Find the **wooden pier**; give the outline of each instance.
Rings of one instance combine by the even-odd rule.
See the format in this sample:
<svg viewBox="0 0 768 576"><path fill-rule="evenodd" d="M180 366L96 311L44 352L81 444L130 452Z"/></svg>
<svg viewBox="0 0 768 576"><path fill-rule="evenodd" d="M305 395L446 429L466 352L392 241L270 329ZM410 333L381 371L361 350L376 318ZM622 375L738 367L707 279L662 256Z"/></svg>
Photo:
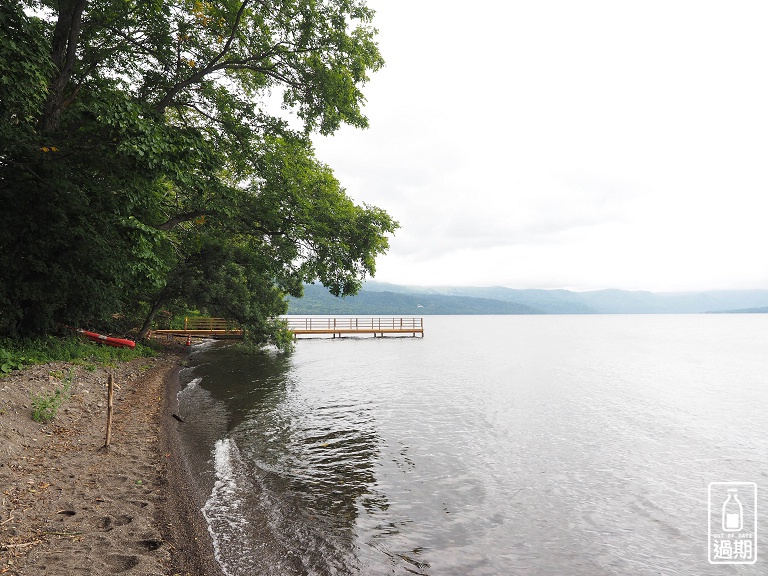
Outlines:
<svg viewBox="0 0 768 576"><path fill-rule="evenodd" d="M202 317L186 317L183 329L161 329L152 331L152 335L174 337L174 336L183 337L205 338L218 339L242 339L243 332L238 326L236 322L222 318Z"/></svg>
<svg viewBox="0 0 768 576"><path fill-rule="evenodd" d="M330 335L334 338L346 335L358 335L371 334L375 337L383 337L387 335L401 335L424 336L423 318L403 317L317 317L284 317L288 330L292 332L295 338L306 336ZM243 332L235 322L222 318L190 317L185 319L184 329L163 329L151 331L154 336L223 339L242 339Z"/></svg>
<svg viewBox="0 0 768 576"><path fill-rule="evenodd" d="M403 317L398 318L394 317L377 318L369 317L285 317L288 329L293 333L294 337L316 335L331 335L335 338L347 335L371 334L375 337L383 337L387 335L403 335L410 334L414 337L417 335L424 336L423 318Z"/></svg>

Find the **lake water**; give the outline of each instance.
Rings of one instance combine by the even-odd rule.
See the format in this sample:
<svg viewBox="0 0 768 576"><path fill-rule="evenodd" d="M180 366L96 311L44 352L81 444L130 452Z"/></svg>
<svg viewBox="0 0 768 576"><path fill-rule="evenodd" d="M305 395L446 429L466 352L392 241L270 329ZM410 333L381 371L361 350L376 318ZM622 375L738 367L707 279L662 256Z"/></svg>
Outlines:
<svg viewBox="0 0 768 576"><path fill-rule="evenodd" d="M187 423L179 426L190 464L197 472L200 493L220 564L229 576L313 574L522 575L678 575L767 574L768 546L761 548L760 534L768 527L768 315L587 315L579 316L426 316L424 338L299 339L294 353L247 355L222 345L196 347L183 377L178 409ZM712 566L708 560L708 484L737 481L757 483L757 564Z"/></svg>

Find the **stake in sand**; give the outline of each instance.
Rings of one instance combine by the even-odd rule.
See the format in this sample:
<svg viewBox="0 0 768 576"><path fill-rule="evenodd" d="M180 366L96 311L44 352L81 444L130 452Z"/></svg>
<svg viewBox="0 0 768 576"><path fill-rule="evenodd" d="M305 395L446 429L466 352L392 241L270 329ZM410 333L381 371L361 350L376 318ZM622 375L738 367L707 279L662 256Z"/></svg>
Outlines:
<svg viewBox="0 0 768 576"><path fill-rule="evenodd" d="M114 378L112 374L109 374L108 379L108 394L107 415L107 419L106 438L104 448L108 448L110 446L111 438L111 434L113 411L113 402L114 382Z"/></svg>

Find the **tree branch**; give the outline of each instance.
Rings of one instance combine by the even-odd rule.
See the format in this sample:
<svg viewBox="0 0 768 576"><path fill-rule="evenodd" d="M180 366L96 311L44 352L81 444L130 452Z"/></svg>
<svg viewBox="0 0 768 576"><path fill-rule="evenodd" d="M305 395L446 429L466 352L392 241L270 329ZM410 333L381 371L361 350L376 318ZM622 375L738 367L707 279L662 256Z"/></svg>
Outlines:
<svg viewBox="0 0 768 576"><path fill-rule="evenodd" d="M162 114L167 107L178 93L185 88L201 80L210 73L220 68L216 65L232 48L243 14L250 0L244 0L241 4L232 27L230 34L225 44L221 50L211 61L207 66L183 81L171 87L161 101L157 104L156 109L159 114Z"/></svg>
<svg viewBox="0 0 768 576"><path fill-rule="evenodd" d="M207 214L206 212L198 210L183 214L180 214L170 218L162 224L154 226L153 227L158 230L165 231L171 230L179 224L183 222L189 221Z"/></svg>

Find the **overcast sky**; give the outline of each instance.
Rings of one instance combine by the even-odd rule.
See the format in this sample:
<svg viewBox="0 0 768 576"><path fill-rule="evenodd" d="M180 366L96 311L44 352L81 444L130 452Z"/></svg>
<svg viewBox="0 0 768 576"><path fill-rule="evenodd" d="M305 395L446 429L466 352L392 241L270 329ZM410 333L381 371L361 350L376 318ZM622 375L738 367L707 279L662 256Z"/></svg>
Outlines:
<svg viewBox="0 0 768 576"><path fill-rule="evenodd" d="M316 138L317 157L329 164L354 200L383 207L401 223L388 254L378 259L376 280L403 284L495 286L527 288L686 290L730 288L768 288L768 33L768 1L483 0L459 3L434 0L368 0L375 11L380 47L387 64L365 88L370 130L343 129L331 138Z"/></svg>

